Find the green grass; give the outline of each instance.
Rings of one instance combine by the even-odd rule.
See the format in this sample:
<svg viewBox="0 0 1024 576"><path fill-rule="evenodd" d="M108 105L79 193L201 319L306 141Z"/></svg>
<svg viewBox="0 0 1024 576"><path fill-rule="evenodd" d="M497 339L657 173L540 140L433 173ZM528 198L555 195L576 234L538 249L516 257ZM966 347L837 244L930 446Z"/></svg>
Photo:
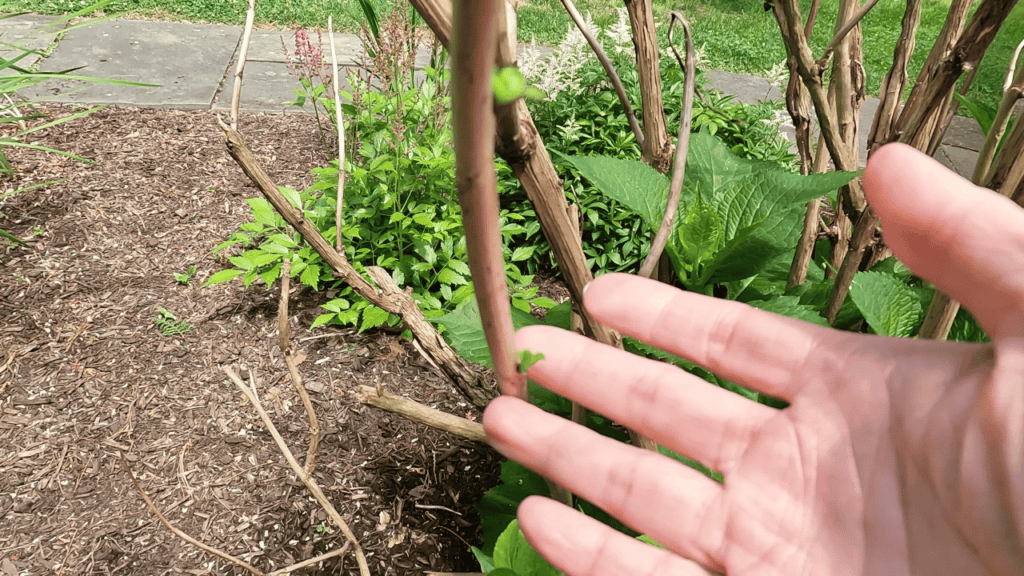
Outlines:
<svg viewBox="0 0 1024 576"><path fill-rule="evenodd" d="M704 45L704 56L712 69L761 75L784 59L784 50L774 20L758 0L655 0L656 18L663 36L668 10L678 10L691 22L697 46ZM362 16L356 0L263 0L258 4L257 21L260 25L282 28L326 26L326 14L334 14L336 29L348 32L357 32ZM245 0L115 0L107 11L124 12L134 17L234 24L244 23ZM899 33L905 2L898 0L882 0L864 19L864 64L868 95L877 95L878 87L892 60L892 52ZM994 41L980 67L969 96L993 106L997 105L1008 60L1017 42L1024 37L1024 8L1024 3L1016 7ZM522 41L533 39L542 44L555 44L564 36L570 21L559 0L528 0L519 10L519 36ZM948 0L923 0L921 23L910 73L913 81L943 23L948 7ZM4 0L5 10L28 10L48 14L59 14L82 8L91 0ZM815 53L819 55L831 36L839 0L822 0L818 24L811 40ZM618 0L576 0L581 13L591 13L596 23L603 27L615 22L617 9L624 4ZM396 0L371 0L380 13L390 10ZM802 0L805 16L811 0Z"/></svg>

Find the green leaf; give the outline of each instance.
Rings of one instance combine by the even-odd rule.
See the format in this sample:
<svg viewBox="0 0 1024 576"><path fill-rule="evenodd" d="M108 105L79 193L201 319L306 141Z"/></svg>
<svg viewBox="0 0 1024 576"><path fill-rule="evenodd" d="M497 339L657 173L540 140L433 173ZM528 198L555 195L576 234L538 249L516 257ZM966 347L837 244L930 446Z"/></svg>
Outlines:
<svg viewBox="0 0 1024 576"><path fill-rule="evenodd" d="M362 313L363 319L359 331L362 332L370 328L380 326L387 322L388 318L388 312L376 306L370 305L365 308Z"/></svg>
<svg viewBox="0 0 1024 576"><path fill-rule="evenodd" d="M977 121L982 132L986 137L990 130L995 118L997 111L996 109L984 103L967 98L960 94L953 94L967 110L973 118Z"/></svg>
<svg viewBox="0 0 1024 576"><path fill-rule="evenodd" d="M315 264L311 264L302 270L300 277L300 282L314 289L318 289L318 285L320 273L320 266Z"/></svg>
<svg viewBox="0 0 1024 576"><path fill-rule="evenodd" d="M545 560L530 546L520 528L517 520L513 520L499 537L494 549L493 561L496 569L507 568L513 570L518 576L559 576L559 572Z"/></svg>
<svg viewBox="0 0 1024 576"><path fill-rule="evenodd" d="M714 207L701 201L698 194L679 231L678 236L685 261L695 266L716 254L722 239L723 231L720 217Z"/></svg>
<svg viewBox="0 0 1024 576"><path fill-rule="evenodd" d="M591 182L606 196L620 202L640 216L652 231L657 230L662 219L669 192L669 180L662 174L642 162L602 156L595 157L562 155L579 171L582 176Z"/></svg>
<svg viewBox="0 0 1024 576"><path fill-rule="evenodd" d="M991 340L977 323L967 310L961 307L955 318L948 334L947 339L952 341L973 342L983 343Z"/></svg>
<svg viewBox="0 0 1024 576"><path fill-rule="evenodd" d="M526 88L526 80L522 73L514 66L497 68L493 71L492 78L493 91L495 100L498 104L507 104L523 96Z"/></svg>
<svg viewBox="0 0 1024 576"><path fill-rule="evenodd" d="M204 283L204 287L229 281L244 273L244 270L230 269L222 270L215 273Z"/></svg>
<svg viewBox="0 0 1024 576"><path fill-rule="evenodd" d="M523 374L526 374L529 369L532 365L545 358L544 353L535 353L528 350L521 350L519 353L519 360L518 371Z"/></svg>
<svg viewBox="0 0 1024 576"><path fill-rule="evenodd" d="M488 574L494 569L493 560L491 556L486 554L481 550L475 546L471 546L471 550L475 557L480 564L481 570L483 573Z"/></svg>
<svg viewBox="0 0 1024 576"><path fill-rule="evenodd" d="M272 205L266 200L262 198L248 198L247 201L252 211L255 221L260 224L268 226L277 226L276 214Z"/></svg>
<svg viewBox="0 0 1024 576"><path fill-rule="evenodd" d="M282 269L282 265L280 263L260 274L260 276L268 287L273 285L275 281L279 278Z"/></svg>
<svg viewBox="0 0 1024 576"><path fill-rule="evenodd" d="M532 305L548 309L553 308L559 304L552 299L545 297L539 297L529 301Z"/></svg>
<svg viewBox="0 0 1024 576"><path fill-rule="evenodd" d="M850 296L875 334L890 336L910 336L922 320L923 314L921 302L907 286L896 278L887 274L869 271L856 273L850 291Z"/></svg>
<svg viewBox="0 0 1024 576"><path fill-rule="evenodd" d="M500 483L486 492L475 507L480 516L483 544L481 548L483 553L493 555L498 538L515 518L519 503L530 495L548 495L548 486L541 476L513 461L506 461L501 464Z"/></svg>
<svg viewBox="0 0 1024 576"><path fill-rule="evenodd" d="M336 314L334 313L326 313L318 316L311 324L309 329L311 330L317 327L328 323L335 318Z"/></svg>
<svg viewBox="0 0 1024 576"><path fill-rule="evenodd" d="M482 324L480 312L474 297L456 310L443 316L428 319L434 323L441 324L445 328L444 337L460 356L469 361L484 365L489 367L493 367ZM530 325L538 324L541 322L529 314L512 307L511 312L513 327L517 329Z"/></svg>
<svg viewBox="0 0 1024 576"><path fill-rule="evenodd" d="M230 262L239 268L245 271L250 271L255 267L255 263L249 259L244 256L240 255L238 256L233 256L228 258Z"/></svg>
<svg viewBox="0 0 1024 576"><path fill-rule="evenodd" d="M513 253L510 259L513 262L526 260L530 258L533 254L536 247L532 245L528 246L521 246L516 248Z"/></svg>
<svg viewBox="0 0 1024 576"><path fill-rule="evenodd" d="M463 285L469 282L461 275L451 269L446 267L441 270L438 275L438 281L443 283L455 285Z"/></svg>
<svg viewBox="0 0 1024 576"><path fill-rule="evenodd" d="M335 298L321 305L321 308L333 312L339 312L350 308L350 303L347 299L341 298Z"/></svg>
<svg viewBox="0 0 1024 576"><path fill-rule="evenodd" d="M299 192L292 188L284 186L279 186L279 190L283 196L287 199L292 206L298 209L302 210L301 200Z"/></svg>
<svg viewBox="0 0 1024 576"><path fill-rule="evenodd" d="M814 323L823 326L828 326L827 320L821 316L818 310L811 306L800 303L800 297L794 295L790 296L776 296L766 300L754 300L746 303L759 309Z"/></svg>
<svg viewBox="0 0 1024 576"><path fill-rule="evenodd" d="M446 266L457 272L462 275L467 277L471 275L470 269L467 263L461 260L455 259L451 259L447 261Z"/></svg>

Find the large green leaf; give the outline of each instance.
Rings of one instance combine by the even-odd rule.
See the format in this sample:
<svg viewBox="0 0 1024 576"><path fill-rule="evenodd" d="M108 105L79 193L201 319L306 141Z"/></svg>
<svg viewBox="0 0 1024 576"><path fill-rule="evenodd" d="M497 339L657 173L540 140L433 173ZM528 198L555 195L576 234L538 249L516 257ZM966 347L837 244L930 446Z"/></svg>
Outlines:
<svg viewBox="0 0 1024 576"><path fill-rule="evenodd" d="M475 297L456 310L443 316L427 319L445 327L444 335L451 346L465 359L489 367L493 367L483 328L479 309ZM513 307L511 311L513 327L517 329L530 325L542 323L530 314Z"/></svg>
<svg viewBox="0 0 1024 576"><path fill-rule="evenodd" d="M923 314L920 298L905 284L898 279L888 274L868 271L856 273L850 291L851 298L863 315L868 324L876 334L891 336L910 336L921 321Z"/></svg>
<svg viewBox="0 0 1024 576"><path fill-rule="evenodd" d="M826 319L821 316L818 310L811 306L800 303L800 297L795 295L778 296L765 300L757 300L746 302L750 305L759 309L795 318L817 324L823 326L828 326Z"/></svg>
<svg viewBox="0 0 1024 576"><path fill-rule="evenodd" d="M620 202L642 218L651 230L657 230L663 217L669 189L669 181L665 176L642 162L603 156L564 156L568 161L573 164L583 177L590 181L606 196Z"/></svg>
<svg viewBox="0 0 1024 576"><path fill-rule="evenodd" d="M529 495L548 495L548 486L541 476L512 461L506 461L501 464L500 484L487 491L476 506L481 520L481 527L483 542L482 553L493 555L497 540L511 522L515 520L518 505Z"/></svg>
<svg viewBox="0 0 1024 576"><path fill-rule="evenodd" d="M499 537L494 550L493 560L495 569L508 568L519 576L559 576L559 571L542 558L529 544L518 524L518 520L513 520Z"/></svg>

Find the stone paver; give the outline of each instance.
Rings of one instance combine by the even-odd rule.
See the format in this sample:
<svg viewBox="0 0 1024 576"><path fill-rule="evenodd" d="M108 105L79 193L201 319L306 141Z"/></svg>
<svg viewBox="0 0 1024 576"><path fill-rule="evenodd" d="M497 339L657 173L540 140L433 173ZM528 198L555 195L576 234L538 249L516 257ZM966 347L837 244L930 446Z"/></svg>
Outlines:
<svg viewBox="0 0 1024 576"><path fill-rule="evenodd" d="M56 21L57 17L28 14L0 19L0 58L7 60L19 56L24 52L21 48L44 52L49 46L55 42L61 30L64 26ZM17 62L18 67L31 68L41 59L39 54L30 54Z"/></svg>
<svg viewBox="0 0 1024 576"><path fill-rule="evenodd" d="M241 28L237 26L209 25L165 22L137 22L122 20L111 20L76 29L61 40L51 56L42 62L41 70L54 71L77 67L85 67L75 73L86 76L159 84L155 87L145 87L87 83L61 80L48 83L28 92L27 97L42 97L59 102L107 102L125 105L180 108L209 108L225 74L239 39ZM66 93L77 88L82 88L73 94Z"/></svg>

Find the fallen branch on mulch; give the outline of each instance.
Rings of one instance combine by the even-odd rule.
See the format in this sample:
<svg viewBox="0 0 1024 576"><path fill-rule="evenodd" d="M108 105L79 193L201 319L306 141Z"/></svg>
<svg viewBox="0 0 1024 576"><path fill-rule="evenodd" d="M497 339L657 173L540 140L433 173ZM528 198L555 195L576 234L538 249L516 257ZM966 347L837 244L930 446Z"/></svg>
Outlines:
<svg viewBox="0 0 1024 576"><path fill-rule="evenodd" d="M236 374L228 367L224 367L224 371L233 382L253 405L287 461L295 473L345 536L354 545L356 559L360 569L361 576L369 576L370 574L365 557L353 533L315 481L297 461L260 402L256 391L255 378L250 369L250 383L247 387Z"/></svg>
<svg viewBox="0 0 1024 576"><path fill-rule="evenodd" d="M487 443L482 424L428 407L412 400L398 396L376 388L367 386L360 386L356 392L358 401L364 404L368 404L403 416L411 420L426 424L435 428L446 431L471 440Z"/></svg>
<svg viewBox="0 0 1024 576"><path fill-rule="evenodd" d="M399 315L430 357L473 404L481 408L485 406L493 394L483 386L483 379L478 376L467 362L456 354L454 350L446 343L433 325L427 322L422 312L410 295L400 289L385 270L375 267L368 268L367 273L378 285L380 289L374 287L354 269L345 256L331 245L304 215L302 211L292 206L279 191L277 186L259 164L237 131L221 121L220 126L230 154L275 209L304 239L338 275L359 294L375 305L391 313Z"/></svg>
<svg viewBox="0 0 1024 576"><path fill-rule="evenodd" d="M150 510L168 530L183 540L201 549L206 552L239 566L258 576L282 576L316 563L326 560L344 553L351 546L351 541L347 541L342 547L320 555L266 574L238 558L196 540L170 523L162 514L148 495L139 485L127 462L123 452L119 452L122 467L129 476L133 486L140 495Z"/></svg>

